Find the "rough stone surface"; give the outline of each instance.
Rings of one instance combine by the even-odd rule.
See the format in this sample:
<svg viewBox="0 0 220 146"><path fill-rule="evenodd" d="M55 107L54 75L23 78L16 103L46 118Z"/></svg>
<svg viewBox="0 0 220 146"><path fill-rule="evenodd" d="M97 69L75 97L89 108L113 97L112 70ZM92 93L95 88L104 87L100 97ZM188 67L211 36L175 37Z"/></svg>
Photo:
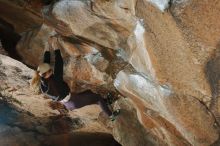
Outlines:
<svg viewBox="0 0 220 146"><path fill-rule="evenodd" d="M165 87L160 86L148 79L141 75L136 74L132 74L121 71L118 75L114 82L117 89L134 103L130 105L136 105L137 112L139 116L138 118L143 122L145 126L153 131L156 130L161 131L161 133L166 138L160 138L166 143L172 145L178 145L175 143L181 141L180 145L186 145L186 140L193 145L208 145L214 142L218 137L218 132L214 125L215 121L211 113L208 113L206 107L202 104L195 98L190 96L184 95L178 95L171 93L169 89ZM150 123L152 119L155 120L153 128L151 127ZM205 122L203 118L206 118ZM164 124L166 125L164 128ZM173 126L166 126L171 125ZM163 120L163 122L160 121Z"/></svg>
<svg viewBox="0 0 220 146"><path fill-rule="evenodd" d="M41 7L32 4L30 5L24 0L14 0L8 1L4 0L0 0L0 7L1 11L0 15L1 19L2 19L13 25L16 31L16 32L20 33L26 31L42 24L42 20L43 20L40 13L40 9ZM35 1L37 0L33 0Z"/></svg>
<svg viewBox="0 0 220 146"><path fill-rule="evenodd" d="M61 0L45 7L37 7L42 9L44 24L27 32L22 32L20 41L17 46L17 50L21 57L23 62L35 68L42 59L43 50L49 36L57 33L61 35L61 49L65 64L64 80L67 81L73 92L79 92L86 89L90 89L103 94L110 91L116 95L120 93L120 99L114 104L114 108L121 108L121 114L116 120L113 125L113 134L116 140L123 145L133 146L158 145L180 146L197 145L208 146L214 144L219 145L219 137L220 98L219 78L219 48L220 22L218 18L220 7L220 2L216 0L211 1L203 0L105 0ZM17 30L24 30L31 25L19 28L19 24L12 23ZM22 14L16 9L12 9L18 12L21 17L27 18L26 14ZM5 15L6 21L9 21L10 15ZM46 130L38 127L38 130L45 131Z"/></svg>
<svg viewBox="0 0 220 146"><path fill-rule="evenodd" d="M71 88L73 92L85 88L77 86L78 85L85 84L83 85L91 88L97 86L105 85L112 81L111 77L104 72L108 66L108 62L96 48L87 44L83 44L76 40L65 37L60 43L64 47L60 48L62 53L64 59L64 71L65 69L64 78L66 81L69 80L68 84ZM24 62L36 68L40 61L42 63L45 43L47 43L48 37L54 34L54 30L46 25L42 25L42 27L33 31L28 32L24 33L22 38L20 42L17 46L19 52L24 52L21 55L23 62ZM31 38L28 36L34 36L36 37ZM54 55L51 50L51 55ZM52 60L52 64L55 62ZM33 52L35 55L33 56Z"/></svg>
<svg viewBox="0 0 220 146"><path fill-rule="evenodd" d="M49 108L47 104L50 100L45 98L41 95L35 95L32 91L29 86L29 82L33 74L33 70L29 68L25 65L9 57L0 54L0 116L0 136L2 137L0 141L0 145L16 145L20 146L29 145L37 146L46 145L60 145L61 143L65 146L76 145L83 145L87 142L89 142L91 146L100 146L104 145L111 146L120 146L113 138L111 134L111 130L107 127L101 122L97 120L99 116L100 110L97 105L89 106L75 111L70 113L66 116L60 117L58 111L53 110Z"/></svg>

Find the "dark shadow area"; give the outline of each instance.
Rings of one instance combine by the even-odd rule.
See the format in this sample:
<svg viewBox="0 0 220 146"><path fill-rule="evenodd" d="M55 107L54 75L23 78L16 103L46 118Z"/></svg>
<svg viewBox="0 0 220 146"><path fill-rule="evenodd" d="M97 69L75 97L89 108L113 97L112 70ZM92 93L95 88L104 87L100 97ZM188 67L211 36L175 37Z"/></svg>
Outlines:
<svg viewBox="0 0 220 146"><path fill-rule="evenodd" d="M210 109L212 112L215 118L218 125L219 127L220 121L220 115L219 111L220 99L220 41L219 43L216 47L216 49L212 57L208 62L205 69L206 75L209 82L211 88L212 96L210 107ZM216 142L211 145L212 146L219 146L220 144L220 137Z"/></svg>
<svg viewBox="0 0 220 146"><path fill-rule="evenodd" d="M206 76L210 85L212 96L210 104L210 107L209 107L215 118L217 123L220 124L220 114L218 108L218 107L220 103L219 101L220 97L220 43L216 46L216 50L211 58L207 63L205 70Z"/></svg>
<svg viewBox="0 0 220 146"><path fill-rule="evenodd" d="M14 146L12 145L21 146L120 146L120 144L116 142L111 134L105 133L96 133L80 132L76 132L75 130L83 127L84 123L78 118L73 118L66 116L60 116L56 115L48 117L36 117L29 112L17 108L13 105L7 102L10 97L3 97L0 93L0 137L1 137L0 141L0 145L7 145Z"/></svg>
<svg viewBox="0 0 220 146"><path fill-rule="evenodd" d="M210 146L220 146L220 139L219 139Z"/></svg>
<svg viewBox="0 0 220 146"><path fill-rule="evenodd" d="M212 96L215 97L219 95L220 94L219 91L218 86L220 85L218 85L220 82L219 83L220 77L220 56L216 56L212 58L207 64L206 68L206 72L207 78L210 84L211 88Z"/></svg>
<svg viewBox="0 0 220 146"><path fill-rule="evenodd" d="M59 0L41 0L42 4L43 2L43 5L47 6L45 5L49 5L58 1Z"/></svg>
<svg viewBox="0 0 220 146"><path fill-rule="evenodd" d="M45 142L44 145L47 146L122 146L114 140L112 136L112 135L105 133L93 133L79 132L75 132L71 134L65 134L61 135L53 136L48 137L46 144ZM50 144L47 144L48 143Z"/></svg>
<svg viewBox="0 0 220 146"><path fill-rule="evenodd" d="M220 95L220 42L216 47L216 49L211 58L207 63L205 70L206 76L208 80L210 85L213 98L215 98Z"/></svg>
<svg viewBox="0 0 220 146"><path fill-rule="evenodd" d="M21 60L21 59L16 51L16 45L20 39L21 37L20 35L16 33L13 26L7 22L0 18L0 39L2 43L4 49L8 52L9 56L17 60Z"/></svg>

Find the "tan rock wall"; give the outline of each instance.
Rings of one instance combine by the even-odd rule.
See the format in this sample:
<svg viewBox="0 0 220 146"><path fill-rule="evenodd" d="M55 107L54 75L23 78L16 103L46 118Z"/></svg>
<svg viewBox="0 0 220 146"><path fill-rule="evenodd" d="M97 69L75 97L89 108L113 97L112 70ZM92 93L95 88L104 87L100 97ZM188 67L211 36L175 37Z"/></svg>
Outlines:
<svg viewBox="0 0 220 146"><path fill-rule="evenodd" d="M217 140L219 135L218 130L218 126L215 120L219 116L218 108L218 104L214 104L218 99L218 91L217 93L219 70L218 66L219 34L219 2L215 0L211 2L204 0L179 1L175 0L170 3L166 3L166 10L162 11L152 1L142 0L114 0L110 1L96 0L92 1L68 0L63 0L49 7L43 9L44 14L45 24L37 29L22 34L22 39L16 47L22 57L24 62L32 66L36 67L42 58L43 49L48 37L56 31L62 35L62 53L65 63L65 70L64 77L73 91L78 92L84 89L91 88L97 91L96 88L103 88L102 90L114 90L115 87L126 99L119 99L119 106L122 110L121 116L116 121L113 129L115 138L124 145L173 145L200 145L209 146ZM133 137L133 132L139 137Z"/></svg>

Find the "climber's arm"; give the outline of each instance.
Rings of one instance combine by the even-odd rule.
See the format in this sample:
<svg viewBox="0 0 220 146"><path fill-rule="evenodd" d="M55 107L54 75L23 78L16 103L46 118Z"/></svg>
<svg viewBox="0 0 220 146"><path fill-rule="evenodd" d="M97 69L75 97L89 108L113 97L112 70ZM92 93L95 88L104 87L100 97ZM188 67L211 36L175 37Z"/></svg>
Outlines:
<svg viewBox="0 0 220 146"><path fill-rule="evenodd" d="M44 47L44 55L43 62L46 63L50 64L50 49L51 47L49 43L47 42L45 42Z"/></svg>
<svg viewBox="0 0 220 146"><path fill-rule="evenodd" d="M44 54L44 58L43 62L46 63L50 64L50 52L49 51L45 51Z"/></svg>
<svg viewBox="0 0 220 146"><path fill-rule="evenodd" d="M60 50L59 49L56 49L54 50L55 54L55 60L54 73L55 77L61 79L63 78L63 61Z"/></svg>

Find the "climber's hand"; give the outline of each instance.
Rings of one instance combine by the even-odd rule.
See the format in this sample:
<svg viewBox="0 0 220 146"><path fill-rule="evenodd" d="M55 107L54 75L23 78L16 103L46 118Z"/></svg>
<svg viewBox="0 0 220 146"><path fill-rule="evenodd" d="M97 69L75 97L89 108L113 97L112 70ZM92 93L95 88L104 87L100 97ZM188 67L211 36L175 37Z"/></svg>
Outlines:
<svg viewBox="0 0 220 146"><path fill-rule="evenodd" d="M46 43L45 41L44 46L44 51L50 51L50 46L47 41Z"/></svg>
<svg viewBox="0 0 220 146"><path fill-rule="evenodd" d="M50 43L50 48L52 48L54 50L60 49L59 48L58 40L56 36L51 36L48 40L49 45Z"/></svg>

